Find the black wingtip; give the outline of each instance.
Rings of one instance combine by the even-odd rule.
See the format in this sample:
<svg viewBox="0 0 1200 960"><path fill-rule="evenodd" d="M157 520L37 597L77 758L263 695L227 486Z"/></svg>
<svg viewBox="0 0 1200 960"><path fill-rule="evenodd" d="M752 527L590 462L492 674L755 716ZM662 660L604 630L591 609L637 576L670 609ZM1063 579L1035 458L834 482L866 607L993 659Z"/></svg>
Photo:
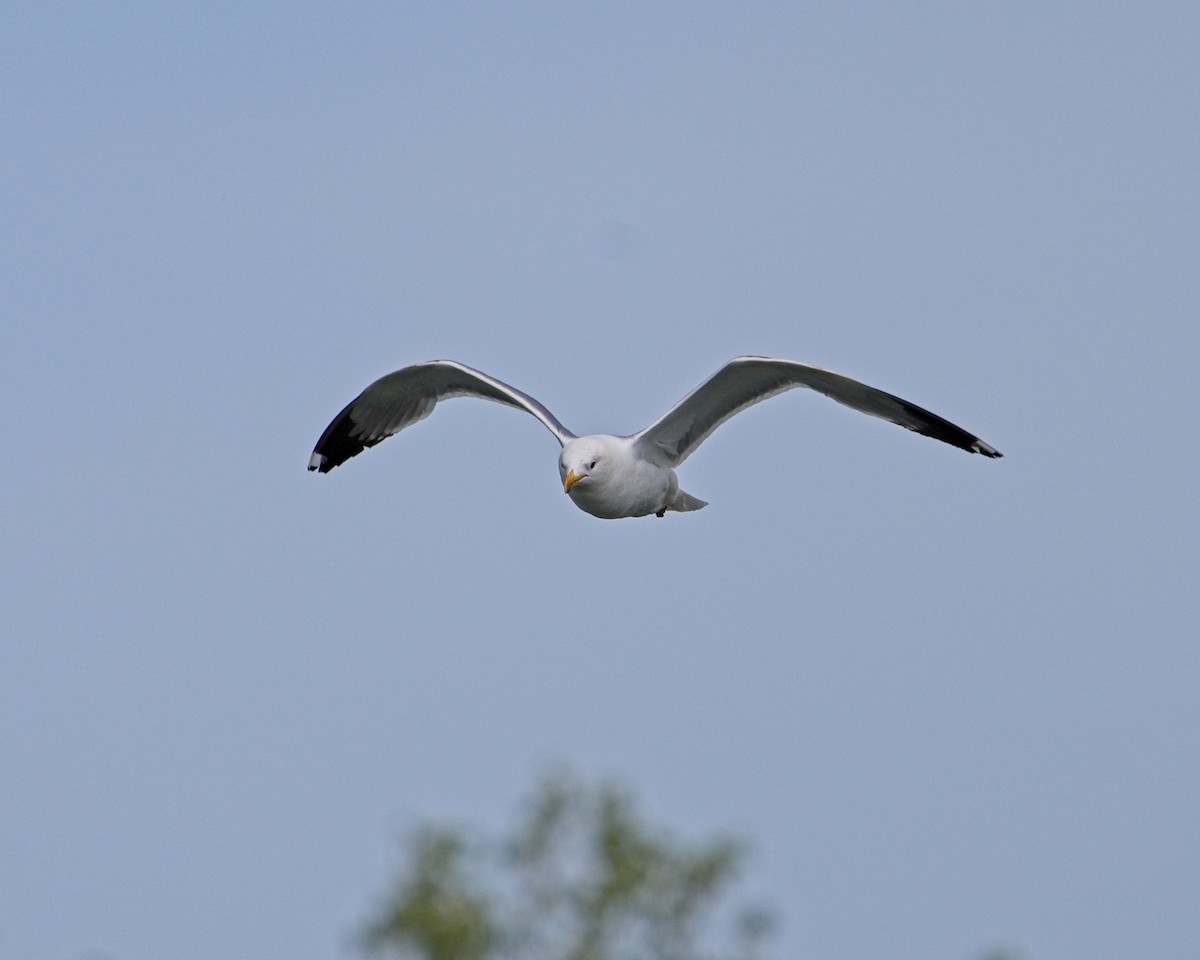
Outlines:
<svg viewBox="0 0 1200 960"><path fill-rule="evenodd" d="M1003 453L970 432L927 410L900 398L888 395L892 399L898 402L910 420L902 424L920 434L943 442L973 454L979 454L991 458L1001 458Z"/></svg>
<svg viewBox="0 0 1200 960"><path fill-rule="evenodd" d="M350 415L348 407L328 426L315 446L308 465L308 470L327 473L376 443L382 438L366 442L356 435L357 425Z"/></svg>

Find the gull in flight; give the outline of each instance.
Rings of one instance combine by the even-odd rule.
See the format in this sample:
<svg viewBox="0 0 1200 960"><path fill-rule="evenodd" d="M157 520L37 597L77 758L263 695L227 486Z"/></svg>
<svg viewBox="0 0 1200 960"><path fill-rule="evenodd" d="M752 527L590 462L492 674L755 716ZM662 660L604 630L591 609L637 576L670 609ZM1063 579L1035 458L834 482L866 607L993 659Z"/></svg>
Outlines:
<svg viewBox="0 0 1200 960"><path fill-rule="evenodd" d="M762 400L797 387L810 388L852 408L967 451L998 459L1002 453L967 431L910 402L832 371L783 359L747 356L734 358L651 425L631 436L595 435L576 437L541 402L491 376L454 361L438 360L407 366L372 383L327 426L313 452L307 469L326 473L359 453L429 415L440 400L464 396L487 399L521 409L535 416L560 442L559 471L564 490L579 508L598 518L611 519L693 511L708 505L680 489L675 470L714 430L733 415Z"/></svg>

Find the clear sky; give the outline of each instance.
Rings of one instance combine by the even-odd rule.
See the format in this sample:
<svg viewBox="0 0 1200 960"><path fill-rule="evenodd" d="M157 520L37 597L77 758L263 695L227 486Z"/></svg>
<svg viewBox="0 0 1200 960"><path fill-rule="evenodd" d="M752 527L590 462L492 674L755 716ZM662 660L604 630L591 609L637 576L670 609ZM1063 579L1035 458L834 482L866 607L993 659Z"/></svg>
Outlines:
<svg viewBox="0 0 1200 960"><path fill-rule="evenodd" d="M781 958L968 958L1008 943L1035 960L1193 957L1200 941L1200 682L1196 366L1200 350L1200 7L1194 3L814 4L414 3L7 4L0 16L0 436L8 462L0 477L0 959L9 960L341 959L396 864L396 835L426 817L499 828L546 763L622 779L641 796L647 816L696 837L730 829L754 845L743 888L779 907ZM639 430L734 354L761 352L828 366L930 407L1005 451L1000 462L971 456L797 390L725 424L680 471L685 490L712 503L700 513L605 523L574 509L558 484L555 441L531 416L465 399L325 477L304 470L326 422L370 380L411 362L447 356L533 393L575 432Z"/></svg>

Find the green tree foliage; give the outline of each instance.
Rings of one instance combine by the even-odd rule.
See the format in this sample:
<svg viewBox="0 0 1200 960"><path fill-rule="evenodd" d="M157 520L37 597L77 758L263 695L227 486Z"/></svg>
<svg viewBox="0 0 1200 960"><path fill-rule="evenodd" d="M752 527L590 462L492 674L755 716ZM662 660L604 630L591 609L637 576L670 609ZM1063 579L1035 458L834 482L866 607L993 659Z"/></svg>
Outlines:
<svg viewBox="0 0 1200 960"><path fill-rule="evenodd" d="M585 784L567 775L546 778L534 793L511 835L497 841L473 840L462 830L428 826L417 829L407 844L404 866L392 892L368 928L365 942L372 953L407 960L755 960L771 930L772 918L760 908L732 913L721 904L745 851L727 837L688 844L644 823L627 793L610 786Z"/></svg>

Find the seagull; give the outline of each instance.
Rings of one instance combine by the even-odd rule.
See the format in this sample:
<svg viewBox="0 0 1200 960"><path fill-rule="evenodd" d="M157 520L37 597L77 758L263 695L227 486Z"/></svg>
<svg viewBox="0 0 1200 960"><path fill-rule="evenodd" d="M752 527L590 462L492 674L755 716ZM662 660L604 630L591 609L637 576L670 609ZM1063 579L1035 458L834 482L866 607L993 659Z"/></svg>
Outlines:
<svg viewBox="0 0 1200 960"><path fill-rule="evenodd" d="M500 380L452 360L437 360L411 365L384 376L367 387L337 415L317 441L307 469L324 473L429 415L440 400L465 396L482 398L520 409L536 417L554 436L562 447L558 465L564 491L578 508L602 520L695 511L708 504L681 490L675 471L719 425L751 405L799 386L812 389L852 408L967 451L996 459L1003 454L971 433L910 402L829 370L779 358L743 356L734 358L651 425L630 436L572 434L542 403Z"/></svg>

